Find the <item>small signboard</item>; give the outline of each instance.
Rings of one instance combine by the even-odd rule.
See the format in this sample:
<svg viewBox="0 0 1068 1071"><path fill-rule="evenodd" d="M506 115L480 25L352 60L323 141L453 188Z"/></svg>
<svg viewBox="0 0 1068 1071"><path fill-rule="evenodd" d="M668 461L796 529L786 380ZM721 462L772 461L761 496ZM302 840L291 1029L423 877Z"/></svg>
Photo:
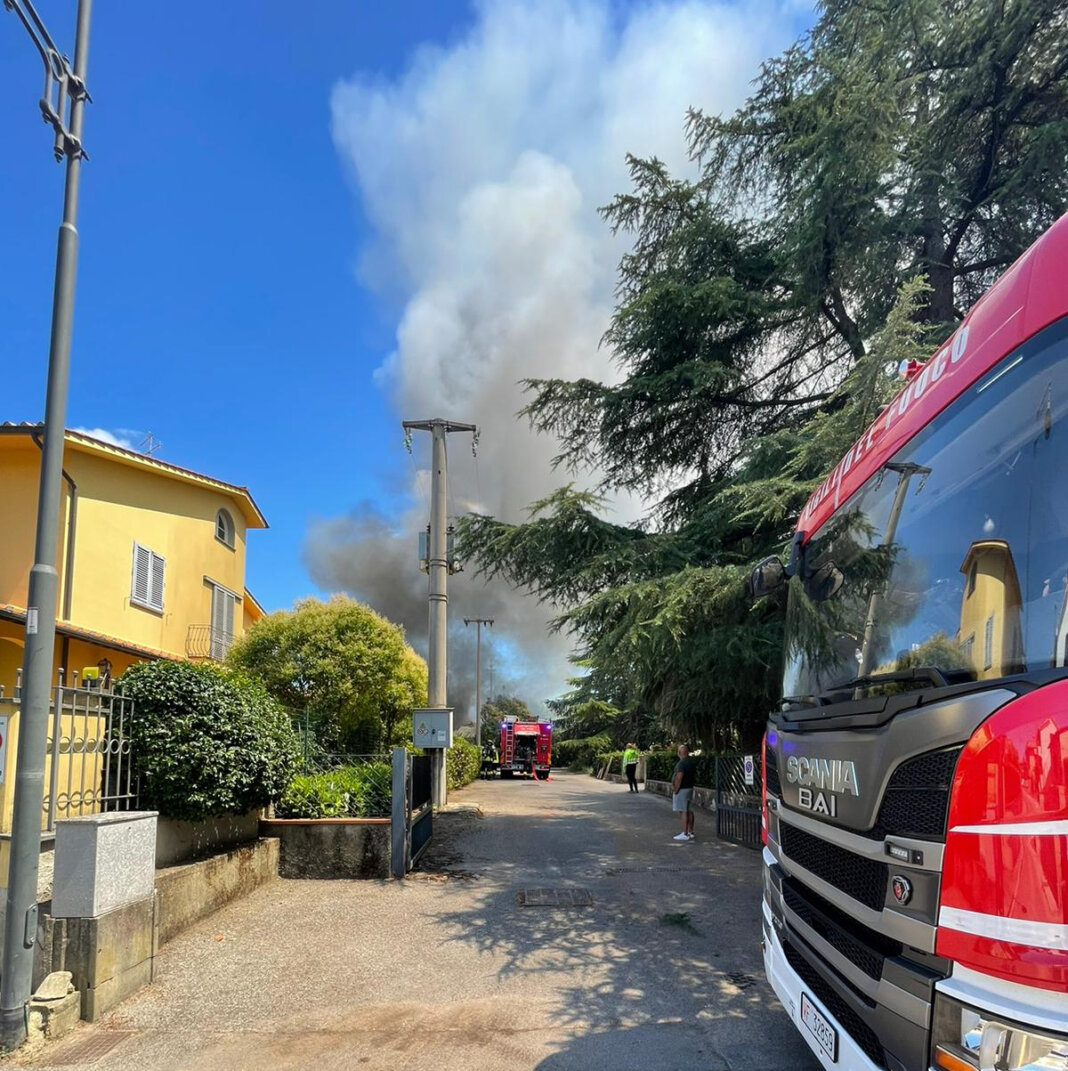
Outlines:
<svg viewBox="0 0 1068 1071"><path fill-rule="evenodd" d="M424 708L413 710L413 743L415 747L429 749L451 747L453 743L452 708Z"/></svg>
<svg viewBox="0 0 1068 1071"><path fill-rule="evenodd" d="M746 755L744 758L744 781L747 786L753 786L755 783L755 757L752 755Z"/></svg>

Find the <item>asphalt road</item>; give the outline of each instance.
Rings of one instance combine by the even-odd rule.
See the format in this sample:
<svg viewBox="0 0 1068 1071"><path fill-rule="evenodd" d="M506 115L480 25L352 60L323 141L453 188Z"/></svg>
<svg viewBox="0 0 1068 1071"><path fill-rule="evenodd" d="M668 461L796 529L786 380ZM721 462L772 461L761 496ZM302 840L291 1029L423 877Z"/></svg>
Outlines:
<svg viewBox="0 0 1068 1071"><path fill-rule="evenodd" d="M260 1071L286 1069L397 1071L600 1071L807 1071L817 1066L763 979L759 945L760 878L758 853L718 843L699 813L695 843L672 842L677 827L666 800L580 775L559 774L547 783L522 780L478 783L454 796L454 804L479 804L484 814L456 813L439 816L434 844L419 870L403 882L276 881L183 933L161 950L157 982L97 1024L84 1024L27 1067L69 1067L75 1046L91 1040L115 1047L88 1065L100 1071ZM536 907L517 902L523 890L574 889L590 893L589 906Z"/></svg>

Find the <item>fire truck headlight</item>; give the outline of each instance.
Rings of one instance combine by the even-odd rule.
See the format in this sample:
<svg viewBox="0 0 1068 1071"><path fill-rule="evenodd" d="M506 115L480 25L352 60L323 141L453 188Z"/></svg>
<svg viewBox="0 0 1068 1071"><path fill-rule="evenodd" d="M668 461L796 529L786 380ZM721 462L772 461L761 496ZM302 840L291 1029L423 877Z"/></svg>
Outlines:
<svg viewBox="0 0 1068 1071"><path fill-rule="evenodd" d="M1002 1021L937 993L935 1002L932 1065L945 1071L1068 1071L1068 1036L1057 1035Z"/></svg>

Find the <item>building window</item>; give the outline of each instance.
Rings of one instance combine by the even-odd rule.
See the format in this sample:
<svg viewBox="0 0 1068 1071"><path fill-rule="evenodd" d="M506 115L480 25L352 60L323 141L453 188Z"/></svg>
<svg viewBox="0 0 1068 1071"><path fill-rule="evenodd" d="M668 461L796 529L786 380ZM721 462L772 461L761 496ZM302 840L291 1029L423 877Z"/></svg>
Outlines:
<svg viewBox="0 0 1068 1071"><path fill-rule="evenodd" d="M224 509L220 509L217 514L216 523L216 538L221 542L231 549L234 549L235 543L235 525L231 516L228 511Z"/></svg>
<svg viewBox="0 0 1068 1071"><path fill-rule="evenodd" d="M984 669L988 669L992 667L993 654L994 614L991 614L986 621L985 634L985 656Z"/></svg>
<svg viewBox="0 0 1068 1071"><path fill-rule="evenodd" d="M131 597L131 603L158 612L163 611L165 559L135 542L133 549L133 559Z"/></svg>
<svg viewBox="0 0 1068 1071"><path fill-rule="evenodd" d="M968 587L967 596L969 597L974 594L976 588L977 578L977 561L973 561L969 572L968 581Z"/></svg>
<svg viewBox="0 0 1068 1071"><path fill-rule="evenodd" d="M970 665L973 661L973 652L975 636L974 633L969 635L967 639L961 644L962 655Z"/></svg>
<svg viewBox="0 0 1068 1071"><path fill-rule="evenodd" d="M234 621L237 598L233 593L213 583L212 588L211 628L210 658L223 661L234 641Z"/></svg>

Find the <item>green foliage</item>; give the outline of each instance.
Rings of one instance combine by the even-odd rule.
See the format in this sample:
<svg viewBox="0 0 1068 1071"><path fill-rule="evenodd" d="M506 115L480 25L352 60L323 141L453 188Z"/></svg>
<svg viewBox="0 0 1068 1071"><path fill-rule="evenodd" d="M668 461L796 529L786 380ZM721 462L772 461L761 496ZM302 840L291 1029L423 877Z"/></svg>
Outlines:
<svg viewBox="0 0 1068 1071"><path fill-rule="evenodd" d="M648 780L670 781L673 771L678 759L675 749L649 752L645 758L646 776Z"/></svg>
<svg viewBox="0 0 1068 1071"><path fill-rule="evenodd" d="M292 710L306 712L316 728L318 744L329 751L377 751L410 738L411 709L427 703L427 672L425 663L405 642L403 630L361 603L343 596L335 596L327 602L306 598L292 610L271 614L259 621L230 651L228 663L260 679L277 700Z"/></svg>
<svg viewBox="0 0 1068 1071"><path fill-rule="evenodd" d="M478 778L481 767L481 753L474 744L462 738L454 738L453 746L448 749L446 761L448 790L453 791L458 790Z"/></svg>
<svg viewBox="0 0 1068 1071"><path fill-rule="evenodd" d="M499 740L500 722L507 717L513 717L517 720L527 722L536 720L527 703L519 697L500 693L495 697L485 700L482 707L482 739L484 743Z"/></svg>
<svg viewBox="0 0 1068 1071"><path fill-rule="evenodd" d="M622 374L612 382L531 380L530 423L561 442L557 464L570 474L596 468L602 481L593 492L566 486L531 506L525 524L474 515L461 522L462 555L556 608L553 627L572 634L582 678L569 706L596 700L630 718L655 717L641 743L690 738L718 751L753 747L780 691L784 600L748 603L742 582L756 560L784 549L806 498L871 421L897 385L885 374L903 358L925 359L992 279L1065 209L1068 196L1068 62L1062 6L1053 0L1023 0L1011 5L982 2L826 0L812 33L763 67L749 101L733 116L691 114L688 125L698 176L680 181L657 160L631 159L632 188L604 209L605 220L634 243L619 265L618 305L606 338ZM604 495L618 489L640 493L650 505L649 517L631 526L603 517ZM605 732L620 746L619 720L571 726L564 716L564 735L578 739Z"/></svg>
<svg viewBox="0 0 1068 1071"><path fill-rule="evenodd" d="M310 819L342 817L362 818L389 817L391 813L391 766L383 762L369 762L316 774L295 777L275 809L277 817Z"/></svg>
<svg viewBox="0 0 1068 1071"><path fill-rule="evenodd" d="M141 780L142 801L166 817L194 821L227 814L244 814L280 797L289 785L297 764L297 742L287 715L260 684L214 666L163 660L132 665L119 681L120 692L134 701L134 713L126 729L131 742L131 762Z"/></svg>
<svg viewBox="0 0 1068 1071"><path fill-rule="evenodd" d="M594 736L576 739L566 739L553 742L553 765L565 765L577 771L593 768L597 761L599 754L611 748L611 740L607 733L603 733Z"/></svg>
<svg viewBox="0 0 1068 1071"><path fill-rule="evenodd" d="M607 767L606 773L619 774L623 774L622 761L623 752L621 750L598 752L592 765L592 772L596 774Z"/></svg>
<svg viewBox="0 0 1068 1071"><path fill-rule="evenodd" d="M652 780L671 781L674 769L678 761L677 748L651 752L646 755L646 778ZM691 756L696 765L696 786L714 788L716 783L716 755L702 753Z"/></svg>
<svg viewBox="0 0 1068 1071"><path fill-rule="evenodd" d="M295 777L282 797L276 804L275 811L277 817L287 819L313 819L345 817L348 813L348 799L345 792L323 774L311 775L302 775Z"/></svg>

